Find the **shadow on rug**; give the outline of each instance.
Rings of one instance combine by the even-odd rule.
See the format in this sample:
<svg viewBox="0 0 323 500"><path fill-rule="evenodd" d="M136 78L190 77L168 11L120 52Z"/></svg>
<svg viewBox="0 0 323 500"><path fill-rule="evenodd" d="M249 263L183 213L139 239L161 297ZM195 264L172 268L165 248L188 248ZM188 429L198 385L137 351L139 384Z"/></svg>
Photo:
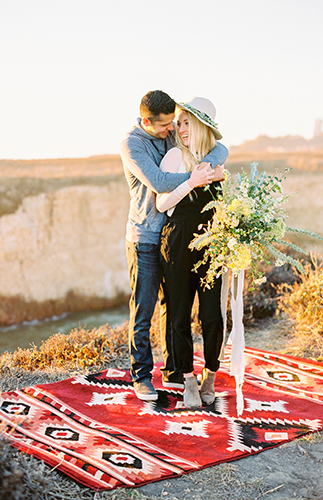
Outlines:
<svg viewBox="0 0 323 500"><path fill-rule="evenodd" d="M217 393L215 402L196 411L185 409L182 399L183 390L168 390L162 387L160 365L154 367L153 380L159 396L156 402L139 402L134 393L129 372L110 369L95 374L81 375L56 383L32 386L19 391L3 393L0 402L0 418L6 426L5 431L13 446L42 460L83 484L97 490L106 490L118 487L132 487L180 475L223 462L235 460L279 445L302 435L322 429L323 393L323 367L322 363L246 348L246 371L243 389L245 408L241 417L236 416L235 379L229 375L230 350L216 377L215 388ZM195 373L200 374L204 365L203 354L199 351L195 356Z"/></svg>

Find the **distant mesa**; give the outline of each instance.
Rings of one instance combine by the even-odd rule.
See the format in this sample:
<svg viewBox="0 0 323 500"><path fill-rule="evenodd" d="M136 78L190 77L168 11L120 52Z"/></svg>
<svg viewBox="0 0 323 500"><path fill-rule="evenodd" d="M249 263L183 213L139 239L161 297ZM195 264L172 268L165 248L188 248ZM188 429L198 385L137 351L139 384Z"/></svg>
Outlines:
<svg viewBox="0 0 323 500"><path fill-rule="evenodd" d="M259 135L256 139L243 142L240 146L230 146L230 153L253 152L260 152L277 153L292 152L323 151L323 121L319 119L315 121L314 133L312 138L308 140L301 136L296 135L296 136L289 135L281 137L270 137L266 135Z"/></svg>

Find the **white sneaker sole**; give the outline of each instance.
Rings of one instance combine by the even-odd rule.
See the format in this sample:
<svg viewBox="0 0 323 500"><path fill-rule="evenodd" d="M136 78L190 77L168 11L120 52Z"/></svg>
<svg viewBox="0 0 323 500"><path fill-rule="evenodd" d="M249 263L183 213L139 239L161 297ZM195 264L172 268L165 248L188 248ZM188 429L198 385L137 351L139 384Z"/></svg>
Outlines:
<svg viewBox="0 0 323 500"><path fill-rule="evenodd" d="M139 400L150 401L156 401L158 399L158 395L157 393L155 394L144 395L140 393L138 393L134 388L134 391L136 395Z"/></svg>
<svg viewBox="0 0 323 500"><path fill-rule="evenodd" d="M184 389L184 382L183 384L179 383L175 383L162 381L162 385L166 388L173 388Z"/></svg>
<svg viewBox="0 0 323 500"><path fill-rule="evenodd" d="M158 395L147 395L138 394L135 390L136 395L139 400L148 401L156 401L158 399Z"/></svg>

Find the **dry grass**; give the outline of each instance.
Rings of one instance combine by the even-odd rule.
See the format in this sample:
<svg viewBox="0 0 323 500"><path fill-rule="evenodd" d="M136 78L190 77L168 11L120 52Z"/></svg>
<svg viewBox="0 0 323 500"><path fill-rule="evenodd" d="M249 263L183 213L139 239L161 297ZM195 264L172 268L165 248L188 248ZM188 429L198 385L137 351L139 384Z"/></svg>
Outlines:
<svg viewBox="0 0 323 500"><path fill-rule="evenodd" d="M11 500L19 500L23 499L32 500L49 500L63 498L67 498L61 495L62 491L56 482L54 477L49 474L49 470L44 463L26 455L19 453L6 442L0 435L0 490L2 499Z"/></svg>
<svg viewBox="0 0 323 500"><path fill-rule="evenodd" d="M318 261L318 257L313 257L313 262L306 265L307 275L300 275L299 280L295 282L293 286L280 287L280 291L279 308L286 313L293 322L292 332L292 338L290 348L296 356L313 358L323 361L323 263Z"/></svg>
<svg viewBox="0 0 323 500"><path fill-rule="evenodd" d="M89 331L82 328L72 330L69 335L57 333L42 343L39 348L35 346L29 349L23 349L19 348L13 353L5 352L0 358L0 373L4 374L9 371L22 369L26 371L45 370L56 368L62 368L65 370L72 370L93 367L100 369L107 364L124 354L127 349L127 340L128 332L126 322L124 325L114 328L107 325Z"/></svg>

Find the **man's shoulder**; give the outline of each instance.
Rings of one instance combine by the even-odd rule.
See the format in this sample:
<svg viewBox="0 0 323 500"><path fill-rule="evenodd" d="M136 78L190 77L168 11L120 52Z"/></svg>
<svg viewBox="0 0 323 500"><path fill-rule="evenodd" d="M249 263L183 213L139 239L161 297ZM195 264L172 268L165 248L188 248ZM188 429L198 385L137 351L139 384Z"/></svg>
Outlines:
<svg viewBox="0 0 323 500"><path fill-rule="evenodd" d="M133 149L141 149L145 147L145 142L146 144L145 138L141 133L140 135L140 130L137 129L139 128L135 126L127 132L125 136L120 145L120 150L121 152L126 150Z"/></svg>
<svg viewBox="0 0 323 500"><path fill-rule="evenodd" d="M229 154L228 148L218 141L217 142L217 146L219 149L220 150L224 152L227 152Z"/></svg>
<svg viewBox="0 0 323 500"><path fill-rule="evenodd" d="M150 139L147 135L140 127L136 126L134 126L127 132L122 142L122 144L143 144L147 143Z"/></svg>
<svg viewBox="0 0 323 500"><path fill-rule="evenodd" d="M215 150L217 156L221 156L221 161L224 163L228 157L229 156L229 152L228 148L221 143L217 141L217 144Z"/></svg>

